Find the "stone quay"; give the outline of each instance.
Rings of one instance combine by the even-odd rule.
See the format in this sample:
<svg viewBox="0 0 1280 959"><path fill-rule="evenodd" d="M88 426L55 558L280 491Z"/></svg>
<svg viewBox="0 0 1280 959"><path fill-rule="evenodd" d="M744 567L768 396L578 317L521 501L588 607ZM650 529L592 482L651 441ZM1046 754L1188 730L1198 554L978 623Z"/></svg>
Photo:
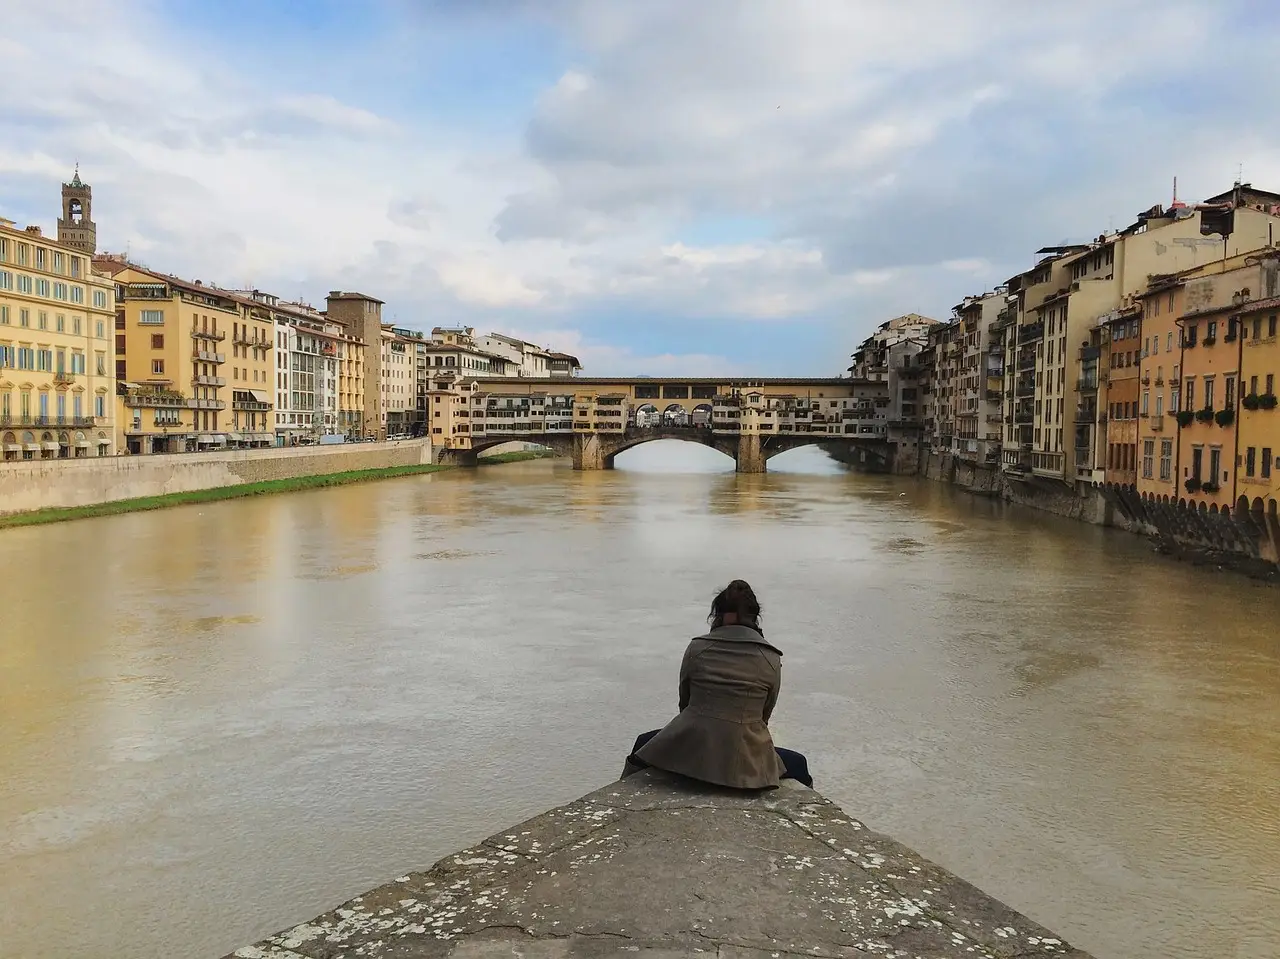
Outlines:
<svg viewBox="0 0 1280 959"><path fill-rule="evenodd" d="M438 861L430 870L400 877L313 919L232 954L235 959L346 959L350 957L526 957L716 957L720 959L784 959L791 956L912 959L1021 959L1034 956L1092 959L1055 935L902 845L865 827L819 793L787 780L779 789L757 794L720 790L647 769Z"/></svg>

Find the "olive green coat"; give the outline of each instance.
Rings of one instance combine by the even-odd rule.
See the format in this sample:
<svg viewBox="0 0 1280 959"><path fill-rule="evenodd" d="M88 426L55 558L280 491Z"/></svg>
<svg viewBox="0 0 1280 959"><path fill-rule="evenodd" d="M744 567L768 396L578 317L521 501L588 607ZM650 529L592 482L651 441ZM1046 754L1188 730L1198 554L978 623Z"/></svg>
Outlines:
<svg viewBox="0 0 1280 959"><path fill-rule="evenodd" d="M637 758L651 766L713 784L742 789L775 788L785 767L775 751L768 725L781 685L781 651L766 642L762 634L745 625L720 626L690 642L681 664L679 688L679 714L636 753Z"/></svg>

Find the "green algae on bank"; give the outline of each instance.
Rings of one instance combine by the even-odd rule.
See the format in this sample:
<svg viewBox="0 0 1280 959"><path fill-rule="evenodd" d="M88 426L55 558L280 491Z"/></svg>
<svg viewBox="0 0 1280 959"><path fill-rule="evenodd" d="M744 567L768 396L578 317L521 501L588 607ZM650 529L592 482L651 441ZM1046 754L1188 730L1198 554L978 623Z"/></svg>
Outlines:
<svg viewBox="0 0 1280 959"><path fill-rule="evenodd" d="M214 502L251 496L316 489L390 478L430 473L453 468L447 465L416 464L381 468L374 468L231 485L145 497L112 501L80 507L52 508L0 516L0 528L37 525L78 519L168 508L173 506Z"/></svg>

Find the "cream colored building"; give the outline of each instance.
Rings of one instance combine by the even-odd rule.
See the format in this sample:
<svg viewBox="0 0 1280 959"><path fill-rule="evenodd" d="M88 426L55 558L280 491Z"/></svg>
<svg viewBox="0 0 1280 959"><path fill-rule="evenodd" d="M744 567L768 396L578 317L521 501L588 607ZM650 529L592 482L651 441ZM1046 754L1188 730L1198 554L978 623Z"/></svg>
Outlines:
<svg viewBox="0 0 1280 959"><path fill-rule="evenodd" d="M75 242L61 242L45 237L40 227L17 228L12 221L0 219L0 453L5 461L103 456L115 452L115 372L111 337L115 307L113 282L92 270L87 201L87 190L77 177L64 187L64 214L70 190L78 204Z"/></svg>
<svg viewBox="0 0 1280 959"><path fill-rule="evenodd" d="M422 340L422 333L388 326L381 329L381 379L382 399L380 413L380 426L385 436L407 436L418 409L419 358L417 348Z"/></svg>

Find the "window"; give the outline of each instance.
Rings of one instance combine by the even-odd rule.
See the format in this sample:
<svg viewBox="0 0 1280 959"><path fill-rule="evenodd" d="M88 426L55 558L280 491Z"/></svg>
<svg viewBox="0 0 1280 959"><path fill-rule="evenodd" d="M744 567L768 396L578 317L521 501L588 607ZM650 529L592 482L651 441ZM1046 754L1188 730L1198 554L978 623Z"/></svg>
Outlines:
<svg viewBox="0 0 1280 959"><path fill-rule="evenodd" d="M1144 390L1141 397L1141 415L1145 417L1149 412L1149 391Z"/></svg>
<svg viewBox="0 0 1280 959"><path fill-rule="evenodd" d="M13 274L7 271L0 271L0 290L11 290L13 287Z"/></svg>
<svg viewBox="0 0 1280 959"><path fill-rule="evenodd" d="M57 332L61 333L65 332L66 323L65 314L56 314L55 327Z"/></svg>
<svg viewBox="0 0 1280 959"><path fill-rule="evenodd" d="M1268 337L1275 337L1277 333L1277 314L1273 313L1268 316Z"/></svg>
<svg viewBox="0 0 1280 959"><path fill-rule="evenodd" d="M18 264L24 266L28 265L29 253L29 245L24 243L19 243L17 246L17 260Z"/></svg>
<svg viewBox="0 0 1280 959"><path fill-rule="evenodd" d="M1173 334L1171 330L1166 336L1166 351L1171 353L1173 346Z"/></svg>
<svg viewBox="0 0 1280 959"><path fill-rule="evenodd" d="M49 297L51 292L51 287L50 283L47 279L37 278L35 281L35 289L36 295L43 297Z"/></svg>
<svg viewBox="0 0 1280 959"><path fill-rule="evenodd" d="M1160 468L1160 479L1166 481L1172 480L1172 457L1173 441L1165 439L1161 441Z"/></svg>
<svg viewBox="0 0 1280 959"><path fill-rule="evenodd" d="M17 288L18 292L31 295L33 286L31 277L20 273L17 277Z"/></svg>
<svg viewBox="0 0 1280 959"><path fill-rule="evenodd" d="M86 371L85 355L78 351L73 351L71 355L71 373L79 375L84 375Z"/></svg>
<svg viewBox="0 0 1280 959"><path fill-rule="evenodd" d="M1214 389L1215 381L1213 376L1206 376L1204 379L1204 409L1214 409Z"/></svg>
<svg viewBox="0 0 1280 959"><path fill-rule="evenodd" d="M1256 448L1251 446L1247 448L1245 458L1245 473L1246 477L1254 477L1256 472Z"/></svg>
<svg viewBox="0 0 1280 959"><path fill-rule="evenodd" d="M1217 321L1209 321L1207 325L1207 329L1205 337L1206 342L1216 339L1217 327Z"/></svg>
<svg viewBox="0 0 1280 959"><path fill-rule="evenodd" d="M164 349L164 334L153 334L151 337L151 349Z"/></svg>
<svg viewBox="0 0 1280 959"><path fill-rule="evenodd" d="M1150 479L1153 475L1154 451L1155 441L1149 439L1144 441L1143 449L1142 472L1142 477Z"/></svg>
<svg viewBox="0 0 1280 959"><path fill-rule="evenodd" d="M1265 393L1271 396L1274 392L1274 374L1266 374L1265 385Z"/></svg>
<svg viewBox="0 0 1280 959"><path fill-rule="evenodd" d="M1161 416L1163 412L1163 405L1164 395L1163 391L1157 391L1155 395L1155 407L1154 412L1157 417Z"/></svg>
<svg viewBox="0 0 1280 959"><path fill-rule="evenodd" d="M1271 474L1272 460L1272 448L1264 447L1261 451L1261 476L1264 478L1270 478Z"/></svg>
<svg viewBox="0 0 1280 959"><path fill-rule="evenodd" d="M96 330L95 334L98 339L105 339L105 326L103 320L100 319L96 321Z"/></svg>
<svg viewBox="0 0 1280 959"><path fill-rule="evenodd" d="M107 300L107 293L102 290L95 290L93 293L93 307L100 309L106 309L108 305Z"/></svg>
<svg viewBox="0 0 1280 959"><path fill-rule="evenodd" d="M1260 316L1253 319L1252 339L1257 340L1261 338L1261 326L1262 320Z"/></svg>
<svg viewBox="0 0 1280 959"><path fill-rule="evenodd" d="M1192 453L1191 477L1198 481L1201 481L1203 470L1203 446L1192 446Z"/></svg>
<svg viewBox="0 0 1280 959"><path fill-rule="evenodd" d="M79 304L84 304L84 291L83 287L73 285L70 289L70 298L72 303Z"/></svg>
<svg viewBox="0 0 1280 959"><path fill-rule="evenodd" d="M36 268L43 270L47 269L47 249L40 247L36 247Z"/></svg>
<svg viewBox="0 0 1280 959"><path fill-rule="evenodd" d="M8 305L0 305L0 325L10 325L10 313Z"/></svg>
<svg viewBox="0 0 1280 959"><path fill-rule="evenodd" d="M140 310L139 323L143 325L163 325L164 321L164 310Z"/></svg>
<svg viewBox="0 0 1280 959"><path fill-rule="evenodd" d="M1222 452L1220 447L1212 447L1210 453L1209 480L1215 484L1219 484L1219 475L1221 471L1221 458Z"/></svg>
<svg viewBox="0 0 1280 959"><path fill-rule="evenodd" d="M67 283L55 282L53 285L53 298L66 301L65 300L69 299L69 291Z"/></svg>
<svg viewBox="0 0 1280 959"><path fill-rule="evenodd" d="M1258 390L1258 376L1253 375L1250 380L1249 393L1256 395Z"/></svg>
<svg viewBox="0 0 1280 959"><path fill-rule="evenodd" d="M156 359L152 361L152 373L156 375L164 375L164 359Z"/></svg>
<svg viewBox="0 0 1280 959"><path fill-rule="evenodd" d="M71 265L70 275L74 278L79 278L82 274L82 261L80 257L74 256L70 258L70 267Z"/></svg>
<svg viewBox="0 0 1280 959"><path fill-rule="evenodd" d="M95 415L98 417L105 417L105 397L101 395L95 396Z"/></svg>
<svg viewBox="0 0 1280 959"><path fill-rule="evenodd" d="M106 360L105 353L101 352L97 352L95 355L95 365L97 375L106 375Z"/></svg>
<svg viewBox="0 0 1280 959"><path fill-rule="evenodd" d="M1224 392L1223 396L1225 409L1234 409L1236 397L1236 380L1234 375L1224 376Z"/></svg>

